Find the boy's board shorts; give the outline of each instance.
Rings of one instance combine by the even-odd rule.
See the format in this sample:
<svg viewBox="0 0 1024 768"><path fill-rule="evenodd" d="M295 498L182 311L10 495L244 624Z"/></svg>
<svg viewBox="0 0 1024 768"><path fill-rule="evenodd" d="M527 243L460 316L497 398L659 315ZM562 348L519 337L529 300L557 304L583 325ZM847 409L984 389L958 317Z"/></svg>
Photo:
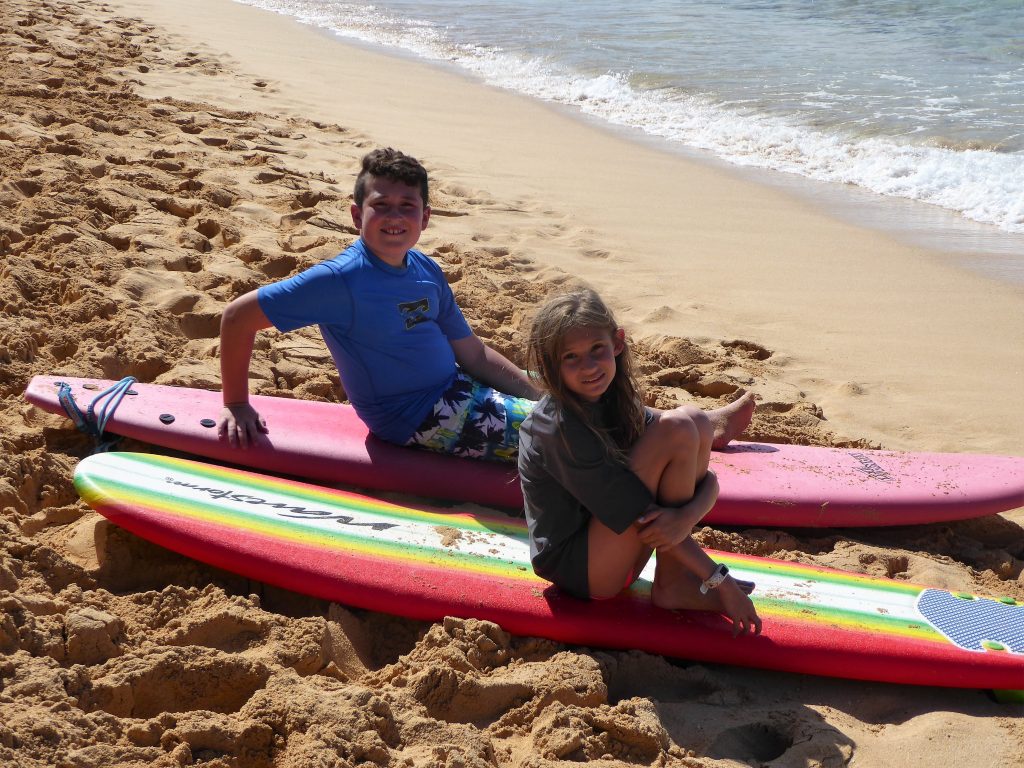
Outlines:
<svg viewBox="0 0 1024 768"><path fill-rule="evenodd" d="M519 427L534 406L534 401L505 394L486 386L459 370L450 387L444 392L429 415L406 444L437 452L462 457L512 462L517 460L519 441Z"/></svg>

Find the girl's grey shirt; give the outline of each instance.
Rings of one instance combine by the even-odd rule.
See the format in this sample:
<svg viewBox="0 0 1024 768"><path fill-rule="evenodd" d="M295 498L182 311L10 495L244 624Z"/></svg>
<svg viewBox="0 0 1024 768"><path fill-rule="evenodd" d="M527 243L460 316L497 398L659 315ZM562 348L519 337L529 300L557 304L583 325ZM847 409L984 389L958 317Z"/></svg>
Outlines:
<svg viewBox="0 0 1024 768"><path fill-rule="evenodd" d="M610 455L603 442L572 412L563 408L549 395L544 395L520 428L519 470L530 537L531 560L537 574L557 582L553 576L559 571L558 560L575 535L586 532L590 516L595 517L616 533L623 533L655 500L643 482L620 460ZM605 426L603 409L599 403L588 407L598 426Z"/></svg>

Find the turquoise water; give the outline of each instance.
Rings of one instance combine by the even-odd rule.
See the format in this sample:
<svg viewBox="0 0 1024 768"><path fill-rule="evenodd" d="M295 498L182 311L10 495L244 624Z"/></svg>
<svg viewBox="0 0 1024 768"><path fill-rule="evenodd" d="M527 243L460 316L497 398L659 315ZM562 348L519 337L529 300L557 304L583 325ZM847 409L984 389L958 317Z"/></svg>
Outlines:
<svg viewBox="0 0 1024 768"><path fill-rule="evenodd" d="M643 134L672 148L710 154L725 162L857 187L876 195L923 201L964 220L989 225L995 243L1000 233L1024 233L1024 0L861 0L752 0L716 3L693 0L653 0L635 4L598 0L552 1L390 0L373 4L332 0L238 0L303 20L345 37L389 47L466 70L486 83L565 105L588 117Z"/></svg>

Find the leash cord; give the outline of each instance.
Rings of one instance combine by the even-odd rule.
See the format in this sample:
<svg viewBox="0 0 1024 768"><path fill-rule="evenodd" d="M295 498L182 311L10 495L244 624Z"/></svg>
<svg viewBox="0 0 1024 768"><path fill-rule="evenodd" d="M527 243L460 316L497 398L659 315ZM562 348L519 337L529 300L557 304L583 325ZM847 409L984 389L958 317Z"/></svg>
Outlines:
<svg viewBox="0 0 1024 768"><path fill-rule="evenodd" d="M99 394L90 402L84 414L76 402L71 390L71 386L65 382L58 382L58 400L65 412L79 430L93 438L96 443L96 452L108 451L120 438L116 436L104 441L104 433L108 422L136 379L132 375L122 379Z"/></svg>

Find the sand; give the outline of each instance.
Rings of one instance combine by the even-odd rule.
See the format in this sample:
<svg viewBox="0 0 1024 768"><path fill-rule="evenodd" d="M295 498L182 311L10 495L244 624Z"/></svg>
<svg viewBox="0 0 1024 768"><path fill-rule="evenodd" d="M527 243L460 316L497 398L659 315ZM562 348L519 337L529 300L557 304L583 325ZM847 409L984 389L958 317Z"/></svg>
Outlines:
<svg viewBox="0 0 1024 768"><path fill-rule="evenodd" d="M179 3L0 0L0 672L0 764L7 766L553 766L588 760L599 765L1000 766L1019 764L1024 738L1021 709L997 704L980 691L909 688L690 663L632 652L602 651L507 635L491 623L450 619L433 626L302 597L184 559L111 527L77 499L69 477L91 444L64 419L42 413L21 398L31 375L58 373L218 388L218 317L232 297L336 254L357 236L347 211L357 159L371 147L393 143L421 157L432 174L434 216L421 246L441 263L479 336L518 361L529 311L546 293L583 278L604 293L628 327L653 404L722 405L744 388L756 393L759 408L746 438L779 442L1023 454L1024 299L1020 291L959 269L956 260L841 221L825 211L714 165L669 155L546 107L410 61L340 44L317 32L224 0ZM1024 598L1024 509L977 521L877 531L701 530L705 545L961 590ZM260 335L253 365L254 392L333 401L342 398L329 356L315 332Z"/></svg>

